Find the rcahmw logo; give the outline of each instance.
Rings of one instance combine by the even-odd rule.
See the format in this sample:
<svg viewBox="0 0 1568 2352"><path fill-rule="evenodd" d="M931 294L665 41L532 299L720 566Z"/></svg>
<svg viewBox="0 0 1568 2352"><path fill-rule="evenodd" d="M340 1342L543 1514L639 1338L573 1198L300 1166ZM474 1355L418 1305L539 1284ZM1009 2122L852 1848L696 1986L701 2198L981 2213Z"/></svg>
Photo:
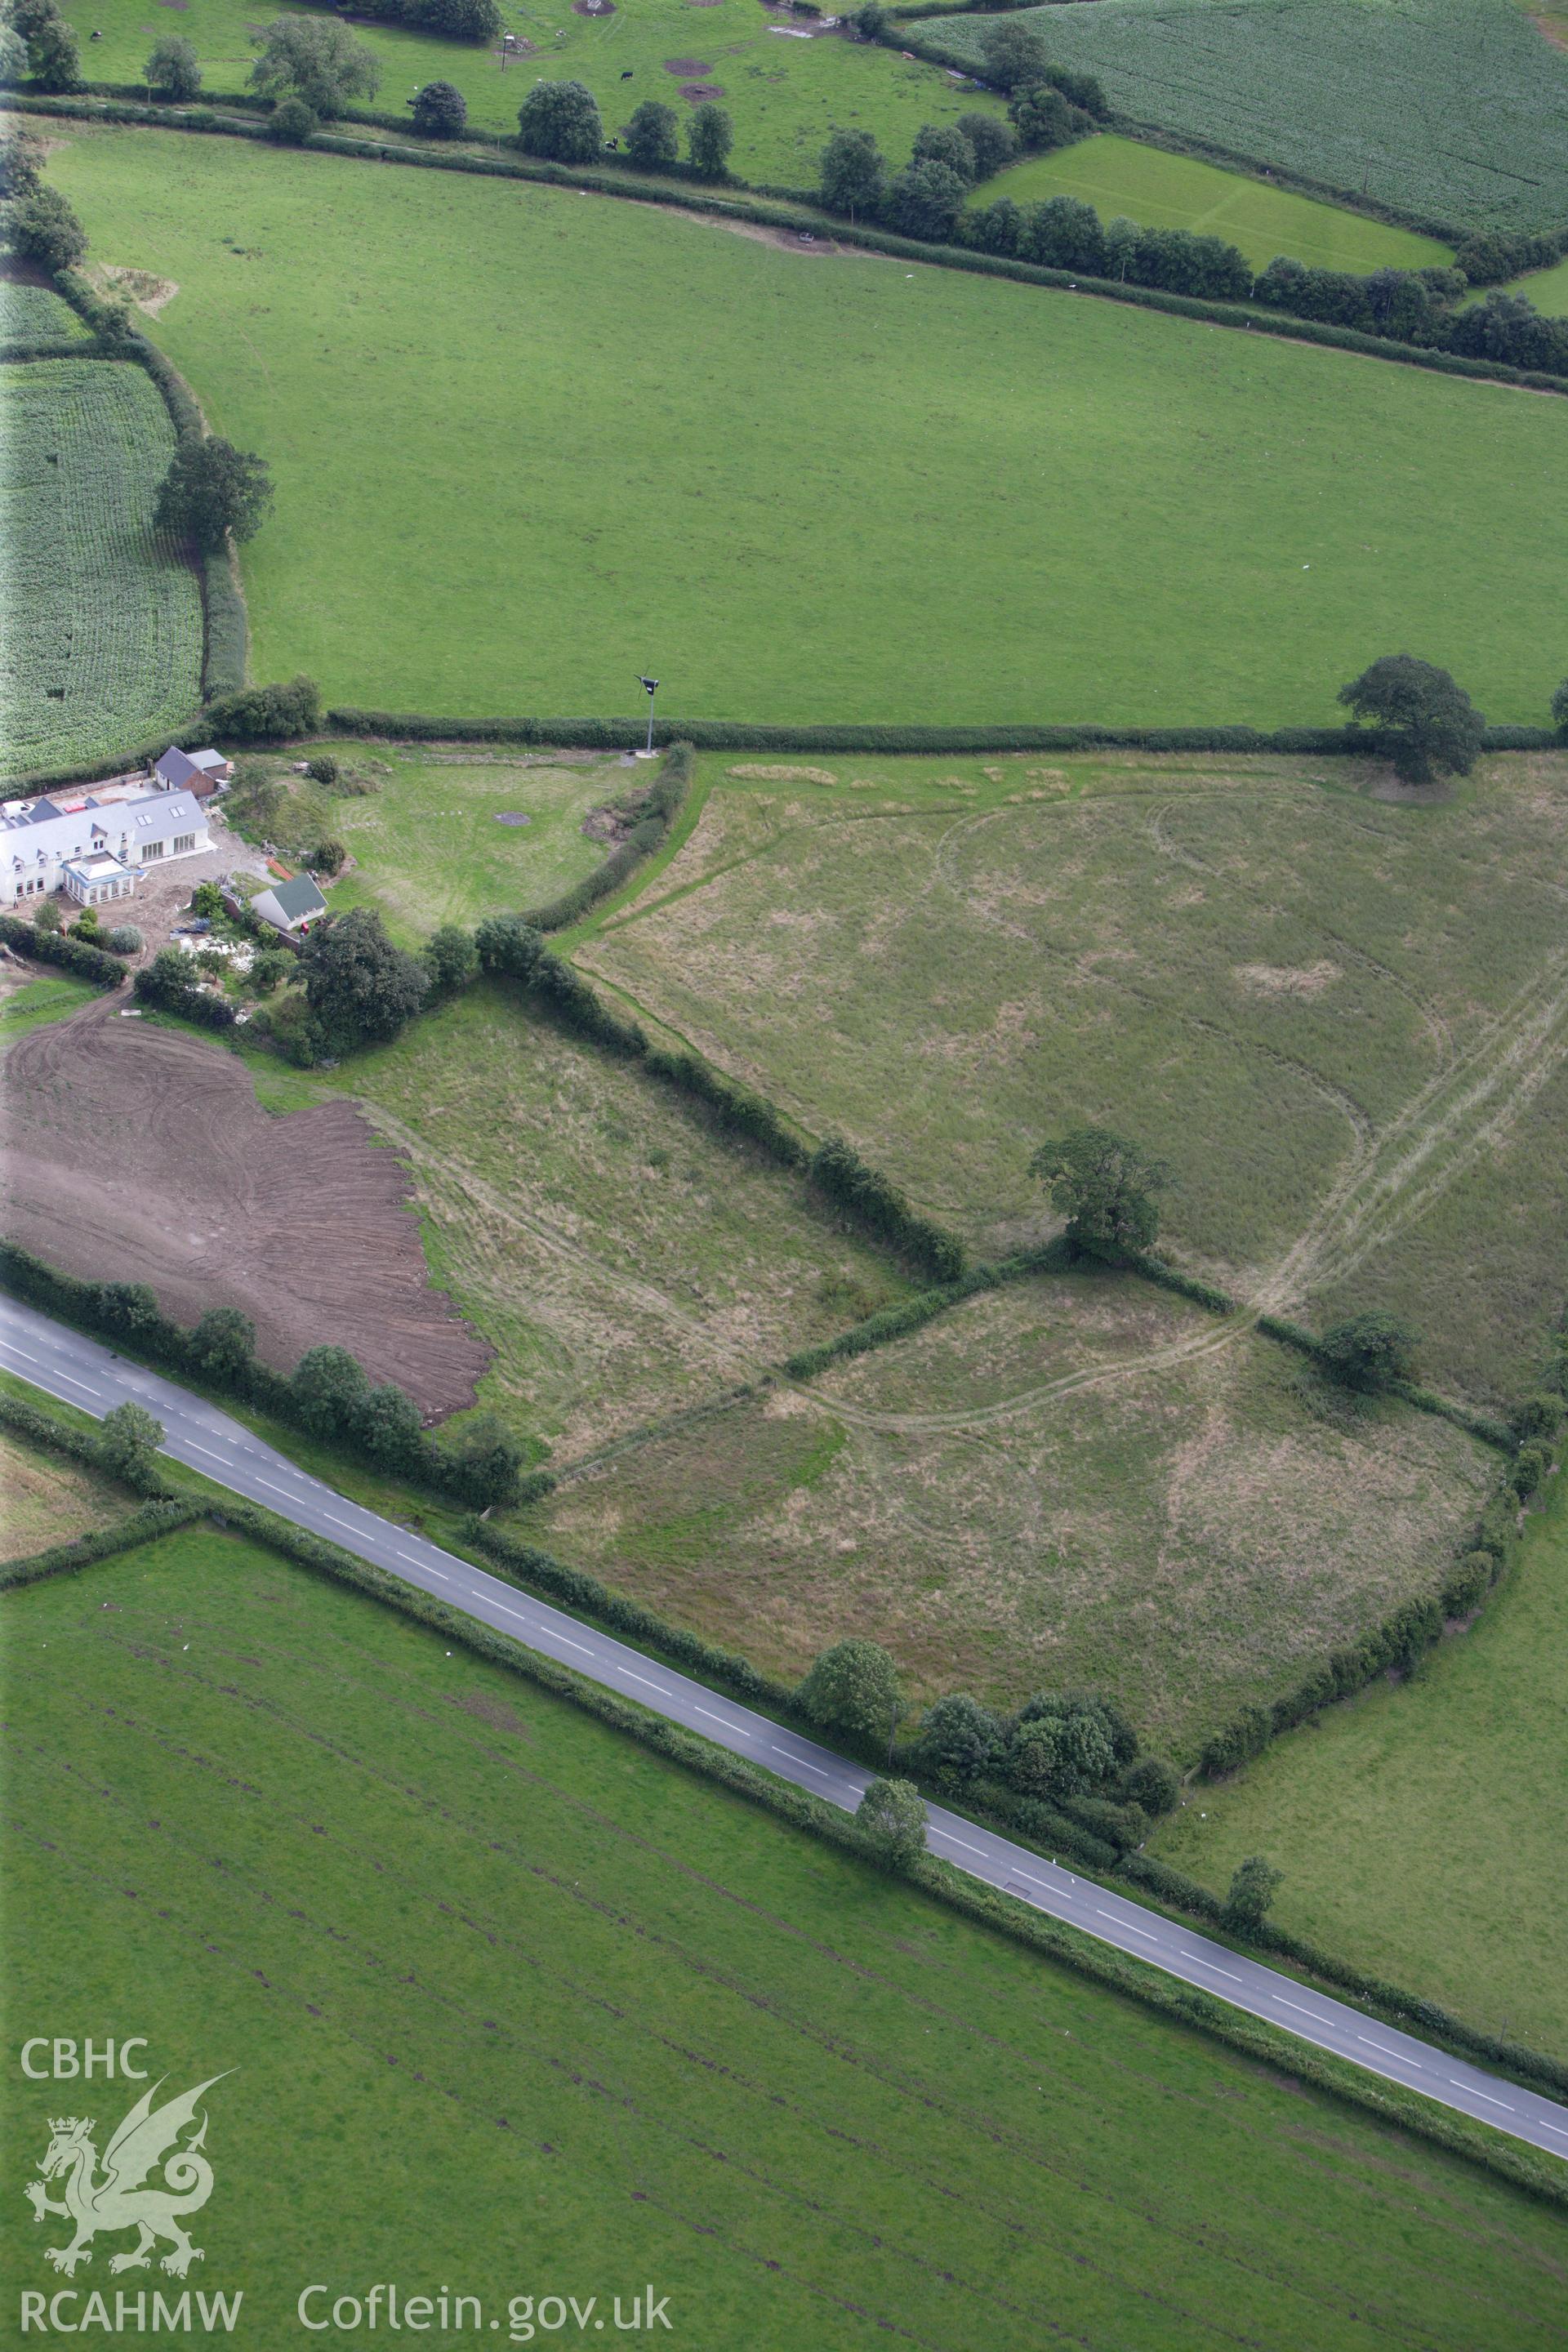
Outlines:
<svg viewBox="0 0 1568 2352"><path fill-rule="evenodd" d="M166 2075L150 2084L106 2137L100 2158L97 2120L87 2115L58 2115L47 2118L47 2143L24 2191L38 2224L56 2218L71 2225L69 2238L39 2247L44 2262L68 2279L92 2260L95 2238L135 2231L135 2243L110 2255L110 2274L150 2270L156 2253L161 2272L181 2282L205 2251L193 2242L186 2225L207 2203L215 2185L204 2096L226 2076L221 2074L160 2102ZM74 2289L22 2293L22 2331L76 2333L97 2326L114 2332L231 2330L244 2294L193 2294L117 2291L111 2298ZM136 2063L148 2047L143 2036L100 2043L36 2036L21 2047L21 2070L30 2080L147 2079L150 2069Z"/></svg>

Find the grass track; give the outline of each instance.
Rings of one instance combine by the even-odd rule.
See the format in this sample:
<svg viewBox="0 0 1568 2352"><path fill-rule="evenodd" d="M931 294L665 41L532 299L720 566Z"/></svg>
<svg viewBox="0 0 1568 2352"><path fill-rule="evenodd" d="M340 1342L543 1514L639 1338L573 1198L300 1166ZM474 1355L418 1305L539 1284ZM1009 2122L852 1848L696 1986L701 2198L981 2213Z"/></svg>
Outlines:
<svg viewBox="0 0 1568 2352"><path fill-rule="evenodd" d="M1317 267L1363 273L1389 267L1412 269L1448 260L1450 249L1437 241L1189 157L1110 133L1049 152L1029 157L974 189L968 201L973 209L1006 196L1021 205L1065 194L1090 203L1104 221L1122 214L1148 226L1217 235L1237 247L1256 269L1283 253Z"/></svg>
<svg viewBox="0 0 1568 2352"><path fill-rule="evenodd" d="M313 673L331 699L457 713L625 709L640 665L658 664L671 715L935 721L1328 719L1335 688L1376 650L1405 643L1454 668L1495 719L1540 717L1562 666L1535 623L1562 595L1565 556L1552 520L1568 482L1568 413L1559 402L935 268L783 252L706 224L580 194L428 175L163 132L73 135L52 165L104 259L148 268L182 288L150 329L195 385L217 428L271 460L278 510L244 558L257 674Z"/></svg>
<svg viewBox="0 0 1568 2352"><path fill-rule="evenodd" d="M1268 2352L1531 2351L1568 2321L1559 2222L1497 2183L980 1932L655 1759L561 1704L258 1550L201 1530L7 1601L13 1645L10 1885L47 1926L15 1949L14 2000L29 2016L68 1973L81 2019L119 2015L131 1984L152 2063L183 2084L233 2067L208 2104L216 2172L195 2285L246 2290L245 2339L263 2352L298 2341L293 2299L306 2279L476 2292L498 2313L510 2294L629 2294L652 2277L692 2352L847 2352L879 2325L948 2352L1031 2352L1058 2338L1198 2352L1244 2340ZM0 2245L12 2278L49 2280L20 2198L0 2214ZM49 2100L16 2103L27 2156Z"/></svg>

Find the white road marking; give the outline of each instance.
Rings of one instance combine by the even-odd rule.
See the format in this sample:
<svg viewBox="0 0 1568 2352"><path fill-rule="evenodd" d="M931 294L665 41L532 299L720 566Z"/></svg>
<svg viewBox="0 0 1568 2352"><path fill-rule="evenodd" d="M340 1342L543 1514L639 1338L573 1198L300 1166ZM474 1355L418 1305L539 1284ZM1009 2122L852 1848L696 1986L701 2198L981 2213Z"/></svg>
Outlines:
<svg viewBox="0 0 1568 2352"><path fill-rule="evenodd" d="M800 1768L810 1769L823 1777L832 1779L834 1775L807 1758L800 1756L773 1743L770 1743L772 1751L785 1756L787 1759Z"/></svg>
<svg viewBox="0 0 1568 2352"><path fill-rule="evenodd" d="M1289 2009L1310 2019L1313 2023L1322 2027L1331 2026L1335 2021L1326 2018L1320 2018L1313 2012L1289 2000L1281 1995L1275 1995L1274 1998L1278 2005Z"/></svg>
<svg viewBox="0 0 1568 2352"><path fill-rule="evenodd" d="M942 1829L935 1828L932 1834L941 1836L970 1852L984 1856L983 1850Z"/></svg>
<svg viewBox="0 0 1568 2352"><path fill-rule="evenodd" d="M1368 2037L1358 2035L1356 2039L1365 2046L1373 2048L1381 2054L1401 2063L1405 2063L1403 2059L1403 2053L1391 2050L1385 2045L1378 2044Z"/></svg>
<svg viewBox="0 0 1568 2352"><path fill-rule="evenodd" d="M654 1690L666 1698L671 1697L672 1694L666 1688L654 1683L648 1678L637 1674L633 1670L623 1665L617 1668L627 1678L637 1682L649 1688Z"/></svg>
<svg viewBox="0 0 1568 2352"><path fill-rule="evenodd" d="M693 1710L698 1714L720 1724L729 1731L737 1736L745 1737L751 1736L748 1727L732 1724L726 1718L718 1716L707 1708L698 1706Z"/></svg>
<svg viewBox="0 0 1568 2352"><path fill-rule="evenodd" d="M1542 2119L1538 2119L1542 2127L1558 2137L1568 2140L1568 2132Z"/></svg>
<svg viewBox="0 0 1568 2352"><path fill-rule="evenodd" d="M297 1501L297 1497L292 1495L289 1490L278 1486L270 1480L261 1477L258 1473L257 1482L269 1490L283 1495L291 1501Z"/></svg>
<svg viewBox="0 0 1568 2352"><path fill-rule="evenodd" d="M57 1370L54 1376L79 1388L85 1392L101 1400L101 1392L68 1374Z"/></svg>
<svg viewBox="0 0 1568 2352"><path fill-rule="evenodd" d="M228 1466L226 1458L213 1453L208 1449L187 1438L185 1442L191 1450L202 1454Z"/></svg>
<svg viewBox="0 0 1568 2352"><path fill-rule="evenodd" d="M1198 1961L1212 1971L1237 1983L1246 1981L1233 1973L1223 1969L1205 1956L1195 1955L1184 1956Z"/></svg>
<svg viewBox="0 0 1568 2352"><path fill-rule="evenodd" d="M32 1356L29 1352L21 1349L16 1343L8 1340L5 1344L12 1352L22 1357L26 1361L38 1364L42 1364L44 1360Z"/></svg>
<svg viewBox="0 0 1568 2352"><path fill-rule="evenodd" d="M579 1651L587 1655L593 1654L589 1646L563 1634L559 1634L555 1637L564 1644Z"/></svg>
<svg viewBox="0 0 1568 2352"><path fill-rule="evenodd" d="M1457 2078L1448 2078L1452 2085L1471 2091L1473 2095L1480 2097L1510 2113L1517 2112L1510 2104L1498 2099L1472 2085L1462 2083Z"/></svg>
<svg viewBox="0 0 1568 2352"><path fill-rule="evenodd" d="M364 1540L363 1532L351 1523L343 1521L333 1514L323 1512L322 1516L331 1523L356 1535L361 1540Z"/></svg>

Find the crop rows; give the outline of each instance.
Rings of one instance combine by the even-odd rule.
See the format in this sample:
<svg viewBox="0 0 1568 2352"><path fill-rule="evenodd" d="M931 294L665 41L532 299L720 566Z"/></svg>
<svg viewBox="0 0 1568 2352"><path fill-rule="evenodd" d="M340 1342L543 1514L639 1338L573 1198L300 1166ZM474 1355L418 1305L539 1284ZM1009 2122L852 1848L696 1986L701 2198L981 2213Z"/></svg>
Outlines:
<svg viewBox="0 0 1568 2352"><path fill-rule="evenodd" d="M1097 72L1118 112L1437 222L1530 230L1568 224L1568 55L1551 47L1524 14L1503 0L1400 0L1396 6L1345 5L1345 0L1100 0L1097 6L1031 10L1058 63ZM935 19L920 28L948 47L978 57L985 18Z"/></svg>
<svg viewBox="0 0 1568 2352"><path fill-rule="evenodd" d="M33 342L73 336L85 336L86 331L79 319L60 297L47 287L9 278L0 280L0 342Z"/></svg>
<svg viewBox="0 0 1568 2352"><path fill-rule="evenodd" d="M138 367L98 360L26 363L7 370L5 467L0 508L7 633L0 656L0 726L8 773L84 761L185 719L198 701L203 617L196 577L151 527L157 487L174 449L173 429L153 382Z"/></svg>

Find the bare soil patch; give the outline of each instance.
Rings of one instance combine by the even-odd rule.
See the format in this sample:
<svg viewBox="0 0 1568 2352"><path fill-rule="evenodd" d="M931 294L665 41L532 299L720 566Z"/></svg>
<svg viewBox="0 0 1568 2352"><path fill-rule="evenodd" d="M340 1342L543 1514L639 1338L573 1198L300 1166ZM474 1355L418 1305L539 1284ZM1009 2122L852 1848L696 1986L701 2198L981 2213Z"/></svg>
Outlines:
<svg viewBox="0 0 1568 2352"><path fill-rule="evenodd" d="M310 1346L331 1340L351 1348L374 1381L396 1381L432 1415L470 1404L491 1352L429 1282L407 1172L352 1104L336 1100L276 1118L262 1111L242 1063L221 1049L120 1013L110 1004L25 1036L7 1057L6 1158L0 1188L5 1230L29 1249L81 1277L149 1282L166 1312L190 1325L210 1306L235 1305L254 1318L261 1357L286 1370Z"/></svg>
<svg viewBox="0 0 1568 2352"><path fill-rule="evenodd" d="M675 77L688 79L708 75L713 68L705 61L688 58L663 60L664 69Z"/></svg>
<svg viewBox="0 0 1568 2352"><path fill-rule="evenodd" d="M156 317L180 290L177 282L138 268L117 265L106 265L98 270L88 273L108 290L123 293L146 315Z"/></svg>
<svg viewBox="0 0 1568 2352"><path fill-rule="evenodd" d="M703 81L688 81L681 84L681 95L690 103L695 105L724 98L727 94L726 87L714 82Z"/></svg>

